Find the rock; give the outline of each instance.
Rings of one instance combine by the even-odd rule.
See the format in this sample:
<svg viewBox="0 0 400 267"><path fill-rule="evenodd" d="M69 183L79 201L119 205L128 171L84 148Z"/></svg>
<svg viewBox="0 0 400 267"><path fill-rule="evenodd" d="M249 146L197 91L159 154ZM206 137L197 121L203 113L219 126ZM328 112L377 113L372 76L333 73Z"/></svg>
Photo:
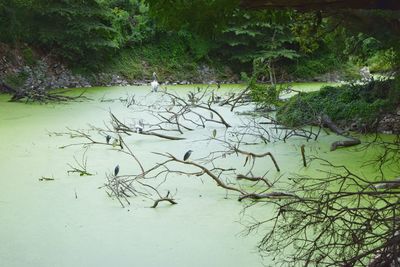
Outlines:
<svg viewBox="0 0 400 267"><path fill-rule="evenodd" d="M388 133L395 134L399 134L400 132L400 116L396 114L387 114L383 116L383 117L379 122L378 128L378 132Z"/></svg>

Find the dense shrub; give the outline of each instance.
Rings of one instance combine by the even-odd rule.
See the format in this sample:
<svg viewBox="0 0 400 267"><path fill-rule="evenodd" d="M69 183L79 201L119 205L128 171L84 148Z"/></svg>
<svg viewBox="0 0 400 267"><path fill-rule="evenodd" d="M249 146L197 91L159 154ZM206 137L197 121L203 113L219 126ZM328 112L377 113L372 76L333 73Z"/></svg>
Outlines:
<svg viewBox="0 0 400 267"><path fill-rule="evenodd" d="M382 112L392 111L400 102L399 88L396 86L397 80L385 80L383 81L372 81L366 84L344 85L337 87L328 86L323 88L319 91L307 93L301 93L293 97L281 107L277 110L277 119L283 124L291 126L298 126L308 124L315 122L320 115L325 114L331 117L333 121L346 123L356 121L367 124L374 122Z"/></svg>

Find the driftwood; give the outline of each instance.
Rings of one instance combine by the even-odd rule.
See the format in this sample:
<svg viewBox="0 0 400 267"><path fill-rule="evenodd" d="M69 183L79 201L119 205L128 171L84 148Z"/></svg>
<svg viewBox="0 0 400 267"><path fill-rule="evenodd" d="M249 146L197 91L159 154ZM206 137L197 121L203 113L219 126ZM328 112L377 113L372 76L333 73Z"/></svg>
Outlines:
<svg viewBox="0 0 400 267"><path fill-rule="evenodd" d="M261 199L268 198L266 199L273 198L285 198L289 197L290 198L299 198L298 196L292 193L284 192L272 192L270 193L258 194L254 193L246 194L239 197L238 200L241 201L244 199Z"/></svg>
<svg viewBox="0 0 400 267"><path fill-rule="evenodd" d="M269 181L262 177L252 177L241 174L238 174L236 177L237 180L246 180L254 182L258 182L260 181L264 182L267 186L272 187L272 185Z"/></svg>
<svg viewBox="0 0 400 267"><path fill-rule="evenodd" d="M83 99L88 100L90 99L84 96L85 91L80 94L77 96L68 96L61 94L65 92L61 92L57 93L45 91L47 90L31 89L27 90L23 89L24 90L15 90L10 100L8 101L13 102L19 102L24 101L25 103L30 102L39 102L43 103L54 102L64 102L71 101L79 99Z"/></svg>
<svg viewBox="0 0 400 267"><path fill-rule="evenodd" d="M171 198L162 198L155 200L154 204L150 207L152 208L156 208L160 202L166 201L173 205L177 204L177 202Z"/></svg>
<svg viewBox="0 0 400 267"><path fill-rule="evenodd" d="M143 131L138 133L139 134L146 135L150 135L165 139L172 140L182 140L187 139L183 137L171 136L162 134L154 132L147 131Z"/></svg>
<svg viewBox="0 0 400 267"><path fill-rule="evenodd" d="M359 139L351 136L345 131L338 127L330 118L330 117L325 114L321 116L321 120L324 125L325 125L332 131L338 135L348 138L349 140L338 141L332 142L330 150L333 151L335 150L339 147L348 147L360 144L361 142Z"/></svg>
<svg viewBox="0 0 400 267"><path fill-rule="evenodd" d="M362 142L358 139L350 136L346 138L348 138L351 140L336 141L331 144L331 146L330 150L333 151L337 149L339 147L348 147L360 144Z"/></svg>
<svg viewBox="0 0 400 267"><path fill-rule="evenodd" d="M394 189L400 187L400 177L398 177L391 181L383 181L378 184L374 186L377 189Z"/></svg>
<svg viewBox="0 0 400 267"><path fill-rule="evenodd" d="M301 145L301 153L303 162L303 166L306 167L307 167L307 163L305 155L305 145L303 145L305 144Z"/></svg>
<svg viewBox="0 0 400 267"><path fill-rule="evenodd" d="M343 135L347 134L347 132L338 127L331 119L328 115L324 114L321 117L321 119L324 125L326 125L330 130L339 135Z"/></svg>
<svg viewBox="0 0 400 267"><path fill-rule="evenodd" d="M37 180L42 181L51 181L56 180L54 178L50 177L45 177L43 176Z"/></svg>
<svg viewBox="0 0 400 267"><path fill-rule="evenodd" d="M4 91L4 92L12 94L10 102L18 102L22 101L29 102L40 102L44 103L51 102L63 102L67 101L76 100L80 98L84 98L87 100L89 99L83 96L84 92L79 95L74 97L70 96L63 95L64 92L57 92L59 93L49 92L48 90L40 88L40 84L31 88L22 88L18 89L14 88L6 83L0 79L0 91Z"/></svg>

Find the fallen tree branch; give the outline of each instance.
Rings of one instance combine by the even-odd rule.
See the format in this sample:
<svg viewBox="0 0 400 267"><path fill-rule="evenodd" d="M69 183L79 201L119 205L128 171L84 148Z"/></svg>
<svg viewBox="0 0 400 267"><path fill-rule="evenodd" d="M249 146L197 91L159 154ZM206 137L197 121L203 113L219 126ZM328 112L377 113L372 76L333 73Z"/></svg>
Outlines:
<svg viewBox="0 0 400 267"><path fill-rule="evenodd" d="M239 153L242 154L255 158L262 158L266 156L269 156L271 159L277 171L280 172L280 169L277 163L277 162L272 154L273 153L268 152L261 154L256 154L254 153L241 150L235 147L234 150L234 151Z"/></svg>
<svg viewBox="0 0 400 267"><path fill-rule="evenodd" d="M239 174L235 177L239 180L243 180L241 179L246 180L256 182L262 181L270 187L273 185L269 182L269 181L262 177L252 177L246 176L242 174Z"/></svg>
<svg viewBox="0 0 400 267"><path fill-rule="evenodd" d="M373 186L377 189L394 189L400 187L400 177L398 177L391 181L383 181L379 182L379 184Z"/></svg>
<svg viewBox="0 0 400 267"><path fill-rule="evenodd" d="M171 198L163 198L155 200L154 204L150 207L152 208L156 208L160 202L166 201L173 205L178 204L176 201Z"/></svg>
<svg viewBox="0 0 400 267"><path fill-rule="evenodd" d="M272 192L270 193L265 193L261 194L253 193L243 195L238 198L239 201L241 201L244 199L255 199L255 200L267 198L288 198L286 197L293 198L299 198L298 196L292 193L282 192Z"/></svg>
<svg viewBox="0 0 400 267"><path fill-rule="evenodd" d="M333 151L337 149L339 147L348 147L360 144L361 142L359 139L351 136L345 131L340 128L331 120L329 116L322 114L321 119L322 123L327 126L330 130L334 132L338 135L339 135L347 138L351 140L336 141L331 144L331 146L330 150Z"/></svg>
<svg viewBox="0 0 400 267"><path fill-rule="evenodd" d="M235 191L238 192L243 195L247 194L246 192L241 189L227 185L216 175L209 169L203 166L192 161L187 161L181 160L169 153L164 153L152 152L155 154L163 156L168 158L176 162L197 167L197 168L201 169L202 173L206 174L216 182L218 186L231 191ZM219 168L219 170L223 171L223 170Z"/></svg>
<svg viewBox="0 0 400 267"><path fill-rule="evenodd" d="M331 144L331 146L330 150L333 151L337 149L339 147L348 147L357 145L361 143L362 142L358 139L353 137L348 136L347 138L351 139L349 140L336 141Z"/></svg>
<svg viewBox="0 0 400 267"><path fill-rule="evenodd" d="M120 121L114 114L110 112L111 120L112 118L112 123L113 127L116 132L120 132L129 135L136 133L136 134L149 135L169 140L183 140L186 138L182 137L173 136L157 133L156 132L149 130L143 130L139 131L136 129L130 127Z"/></svg>
<svg viewBox="0 0 400 267"><path fill-rule="evenodd" d="M307 167L307 163L305 155L305 145L303 145L305 144L301 145L301 153L303 162L303 166L306 167Z"/></svg>

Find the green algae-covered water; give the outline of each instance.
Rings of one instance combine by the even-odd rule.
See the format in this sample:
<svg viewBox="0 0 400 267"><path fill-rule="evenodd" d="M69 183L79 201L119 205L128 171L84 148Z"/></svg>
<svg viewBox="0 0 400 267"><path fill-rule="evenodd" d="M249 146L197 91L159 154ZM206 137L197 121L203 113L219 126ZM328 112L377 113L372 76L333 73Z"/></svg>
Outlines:
<svg viewBox="0 0 400 267"><path fill-rule="evenodd" d="M0 235L2 239L0 246L0 266L20 267L33 266L248 266L273 265L272 260L267 258L261 259L255 247L262 237L262 231L244 237L245 227L240 223L247 220L242 216L243 204L236 201L237 195L225 192L205 177L201 179L179 175L168 178L167 186L176 192L177 205L171 206L162 204L156 209L147 208L153 203L149 200L137 198L131 201L131 205L123 209L116 200L111 199L100 186L104 185L106 173L110 173L118 163L121 168L120 174L139 173L138 167L124 154L102 147L94 147L87 151L88 170L96 175L83 177L68 173L69 165L74 163L73 157L80 158L84 149L78 145L63 149L58 147L77 141L66 136L56 136L51 132L65 132L67 127L74 129L87 129L89 124L101 127L109 121L109 110L128 121L132 113L119 101L101 101L101 99L117 99L133 93L144 101L151 101L154 95L148 95L149 87L114 87L110 88L92 88L85 93L92 101L45 105L9 103L7 95L0 95ZM284 173L311 173L314 171L302 168L299 146L306 143L306 152L323 156L337 163L345 162L357 168L367 156L363 152L353 153L348 148L329 153L330 142L338 138L334 136L324 136L317 142L306 142L301 139L291 139L288 143L278 142L247 148L255 153L269 151L274 154ZM126 140L147 168L162 160L152 151L167 152L181 157L189 148L193 150L193 161L216 149L212 144L200 141L210 136L213 127L185 133L186 141L167 141L146 136L135 135ZM273 212L272 207L264 205L247 211L252 216L268 216ZM231 124L240 124L240 117L221 109ZM273 168L272 163L268 162L260 167L262 172ZM361 171L373 175L373 167L367 167ZM51 181L38 181L42 176L55 178ZM180 85L176 90L188 90ZM242 165L244 160L238 159L237 164ZM215 126L219 133L224 130ZM279 174L271 172L272 177Z"/></svg>

